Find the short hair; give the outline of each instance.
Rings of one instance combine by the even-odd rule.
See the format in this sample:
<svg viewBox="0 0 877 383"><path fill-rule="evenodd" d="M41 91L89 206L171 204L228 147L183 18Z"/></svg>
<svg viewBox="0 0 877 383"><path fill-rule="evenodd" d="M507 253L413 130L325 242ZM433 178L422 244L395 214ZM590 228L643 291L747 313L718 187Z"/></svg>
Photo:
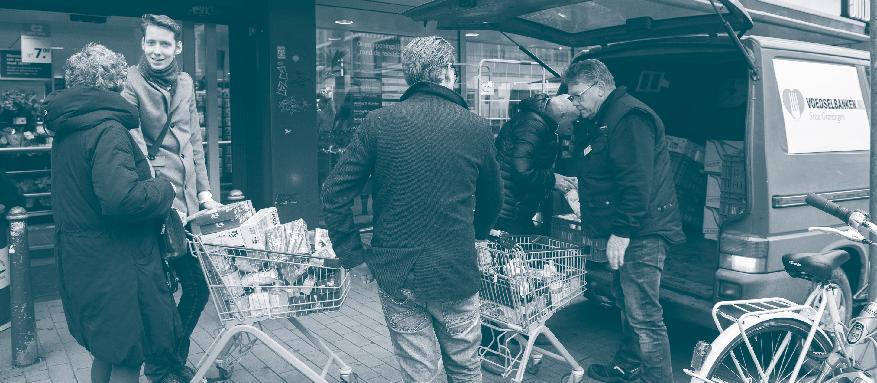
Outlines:
<svg viewBox="0 0 877 383"><path fill-rule="evenodd" d="M569 86L575 83L601 83L603 87L615 87L614 77L604 63L596 59L587 59L572 63L567 69L563 76L563 82Z"/></svg>
<svg viewBox="0 0 877 383"><path fill-rule="evenodd" d="M443 71L455 62L455 49L449 42L438 36L428 36L415 38L407 44L401 52L401 59L404 74L408 85L412 85L419 82L424 82L441 83L443 79Z"/></svg>
<svg viewBox="0 0 877 383"><path fill-rule="evenodd" d="M114 91L121 91L127 78L127 63L123 54L112 51L101 44L91 43L87 44L80 50L67 59L64 70L66 83L70 87L83 87Z"/></svg>
<svg viewBox="0 0 877 383"><path fill-rule="evenodd" d="M175 41L181 41L182 27L173 19L165 15L144 14L141 18L141 32L143 37L145 37L145 33L148 26L153 25L173 32Z"/></svg>

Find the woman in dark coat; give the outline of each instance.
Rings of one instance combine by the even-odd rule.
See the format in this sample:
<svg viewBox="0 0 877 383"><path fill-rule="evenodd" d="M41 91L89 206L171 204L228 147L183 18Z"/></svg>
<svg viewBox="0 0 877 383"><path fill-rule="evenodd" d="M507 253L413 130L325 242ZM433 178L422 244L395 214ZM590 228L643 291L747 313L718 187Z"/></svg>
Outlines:
<svg viewBox="0 0 877 383"><path fill-rule="evenodd" d="M52 151L52 194L56 227L55 250L58 261L62 302L71 335L94 356L91 374L93 382L137 382L144 358L180 367L180 362L173 352L180 322L163 270L159 245L161 221L170 210L175 193L170 181L152 178L149 165L127 131L138 127L137 110L119 95L125 80L127 65L123 56L97 44L89 44L66 61L65 76L69 88L51 96L47 108L48 127L55 135ZM176 375L170 374L153 380L176 383Z"/></svg>

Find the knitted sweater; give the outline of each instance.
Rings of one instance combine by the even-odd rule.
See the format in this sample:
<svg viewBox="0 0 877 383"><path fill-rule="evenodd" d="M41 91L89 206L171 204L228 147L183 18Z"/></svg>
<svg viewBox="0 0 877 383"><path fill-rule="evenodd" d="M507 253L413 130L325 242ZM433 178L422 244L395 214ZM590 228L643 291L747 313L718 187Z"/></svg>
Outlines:
<svg viewBox="0 0 877 383"><path fill-rule="evenodd" d="M435 84L419 83L410 87L397 104L371 112L363 121L339 162L324 182L322 196L325 218L334 249L346 267L353 267L365 261L382 289L388 294L400 297L402 288L410 289L420 301L445 301L463 299L479 291L480 283L474 241L487 235L497 216L502 200L501 185L491 131L486 121L469 111L464 100L451 90ZM364 251L359 233L354 225L352 206L369 177L373 180L374 234L370 251Z"/></svg>

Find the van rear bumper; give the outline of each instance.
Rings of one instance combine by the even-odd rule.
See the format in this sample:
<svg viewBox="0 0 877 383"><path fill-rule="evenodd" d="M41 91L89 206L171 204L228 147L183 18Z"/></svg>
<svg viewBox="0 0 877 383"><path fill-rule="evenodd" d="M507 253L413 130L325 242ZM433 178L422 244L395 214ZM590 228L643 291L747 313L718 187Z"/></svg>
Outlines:
<svg viewBox="0 0 877 383"><path fill-rule="evenodd" d="M712 307L716 301L738 299L749 299L771 297L781 297L796 301L803 302L810 289L810 284L806 281L792 278L783 271L768 273L750 274L719 268L716 272L716 286L714 291L718 292L722 282L736 284L740 288L741 296L737 298L723 298L714 296L712 300L703 299L688 292L662 287L661 292L661 300L667 315L672 316L700 325L711 328L715 326L711 316ZM610 271L592 267L588 272L588 293L593 299L595 294L603 299L612 299L608 286L612 277Z"/></svg>
<svg viewBox="0 0 877 383"><path fill-rule="evenodd" d="M803 302L811 288L811 283L805 280L793 278L784 271L779 271L768 273L751 274L724 269L718 269L716 273L716 300L750 299L770 297L782 297L794 301ZM739 297L721 295L723 284L733 284L740 287Z"/></svg>

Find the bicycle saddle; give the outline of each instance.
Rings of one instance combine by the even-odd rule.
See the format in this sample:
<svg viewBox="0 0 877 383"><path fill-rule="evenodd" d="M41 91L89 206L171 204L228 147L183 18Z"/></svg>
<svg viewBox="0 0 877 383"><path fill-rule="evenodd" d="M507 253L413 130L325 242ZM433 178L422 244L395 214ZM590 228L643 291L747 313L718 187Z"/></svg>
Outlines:
<svg viewBox="0 0 877 383"><path fill-rule="evenodd" d="M850 254L843 250L833 250L823 253L793 253L784 255L782 259L784 266L786 272L794 278L798 278L820 283L831 281L833 271L838 268L850 259Z"/></svg>

